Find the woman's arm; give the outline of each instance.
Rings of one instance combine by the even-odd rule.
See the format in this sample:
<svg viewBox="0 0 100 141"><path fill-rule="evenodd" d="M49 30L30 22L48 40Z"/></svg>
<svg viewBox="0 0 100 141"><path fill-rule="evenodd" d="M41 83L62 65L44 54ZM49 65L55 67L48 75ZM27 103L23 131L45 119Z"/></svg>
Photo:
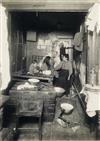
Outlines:
<svg viewBox="0 0 100 141"><path fill-rule="evenodd" d="M62 67L62 62L60 62L55 68L54 66L54 70L60 70Z"/></svg>

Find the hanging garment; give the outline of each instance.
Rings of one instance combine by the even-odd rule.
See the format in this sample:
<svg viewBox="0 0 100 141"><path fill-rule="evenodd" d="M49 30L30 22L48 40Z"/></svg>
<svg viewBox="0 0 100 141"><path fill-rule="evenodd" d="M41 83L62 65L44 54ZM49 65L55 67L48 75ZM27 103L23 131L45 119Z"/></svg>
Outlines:
<svg viewBox="0 0 100 141"><path fill-rule="evenodd" d="M74 49L78 50L79 51L83 51L83 46L82 37L82 33L81 32L77 32L74 37L73 46L74 44Z"/></svg>
<svg viewBox="0 0 100 141"><path fill-rule="evenodd" d="M0 51L0 73L1 77L0 75L1 83L0 90L5 90L8 86L9 83L11 79L10 72L10 63L9 48L8 38L9 32L8 34L8 29L7 24L8 26L7 22L8 24L8 17L6 9L0 4L0 14L2 14L0 17L0 28L1 26L0 31L1 34L0 39L0 46L1 44L0 48L1 46Z"/></svg>
<svg viewBox="0 0 100 141"><path fill-rule="evenodd" d="M97 33L99 33L100 31L100 3L95 3L89 10L89 12L87 16L86 22L85 23L88 28L88 30L93 32L96 26Z"/></svg>

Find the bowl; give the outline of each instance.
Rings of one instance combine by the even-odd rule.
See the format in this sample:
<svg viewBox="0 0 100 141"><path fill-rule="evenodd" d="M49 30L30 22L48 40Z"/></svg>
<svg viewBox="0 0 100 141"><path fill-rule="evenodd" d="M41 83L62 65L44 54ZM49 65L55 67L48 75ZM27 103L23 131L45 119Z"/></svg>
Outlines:
<svg viewBox="0 0 100 141"><path fill-rule="evenodd" d="M68 103L62 103L60 106L63 111L64 109L64 113L66 113L67 114L72 112L74 108L73 105L72 105Z"/></svg>
<svg viewBox="0 0 100 141"><path fill-rule="evenodd" d="M40 80L36 79L28 79L28 82L31 84L36 84L40 82Z"/></svg>
<svg viewBox="0 0 100 141"><path fill-rule="evenodd" d="M57 93L64 93L65 91L63 88L59 87L54 87L54 89L56 92Z"/></svg>
<svg viewBox="0 0 100 141"><path fill-rule="evenodd" d="M59 87L54 87L54 91L56 92L56 96L59 97L61 97L65 91L63 88Z"/></svg>

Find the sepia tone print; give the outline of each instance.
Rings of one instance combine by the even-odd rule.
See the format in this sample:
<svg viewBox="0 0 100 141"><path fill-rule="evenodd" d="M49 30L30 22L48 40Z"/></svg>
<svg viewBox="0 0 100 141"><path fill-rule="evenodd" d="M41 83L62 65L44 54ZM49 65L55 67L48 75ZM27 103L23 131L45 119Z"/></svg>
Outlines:
<svg viewBox="0 0 100 141"><path fill-rule="evenodd" d="M40 140L47 141L84 140L100 140L100 0L89 0L85 1L81 0L31 0L2 0L0 3L0 141L33 141Z"/></svg>

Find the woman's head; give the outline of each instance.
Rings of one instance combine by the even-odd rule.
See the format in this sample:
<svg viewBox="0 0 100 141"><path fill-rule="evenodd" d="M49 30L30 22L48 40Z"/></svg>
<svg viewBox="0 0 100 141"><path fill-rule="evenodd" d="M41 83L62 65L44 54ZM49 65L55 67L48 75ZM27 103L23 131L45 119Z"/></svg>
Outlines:
<svg viewBox="0 0 100 141"><path fill-rule="evenodd" d="M51 57L50 56L46 56L43 62L44 64L45 62L49 69L51 66Z"/></svg>

